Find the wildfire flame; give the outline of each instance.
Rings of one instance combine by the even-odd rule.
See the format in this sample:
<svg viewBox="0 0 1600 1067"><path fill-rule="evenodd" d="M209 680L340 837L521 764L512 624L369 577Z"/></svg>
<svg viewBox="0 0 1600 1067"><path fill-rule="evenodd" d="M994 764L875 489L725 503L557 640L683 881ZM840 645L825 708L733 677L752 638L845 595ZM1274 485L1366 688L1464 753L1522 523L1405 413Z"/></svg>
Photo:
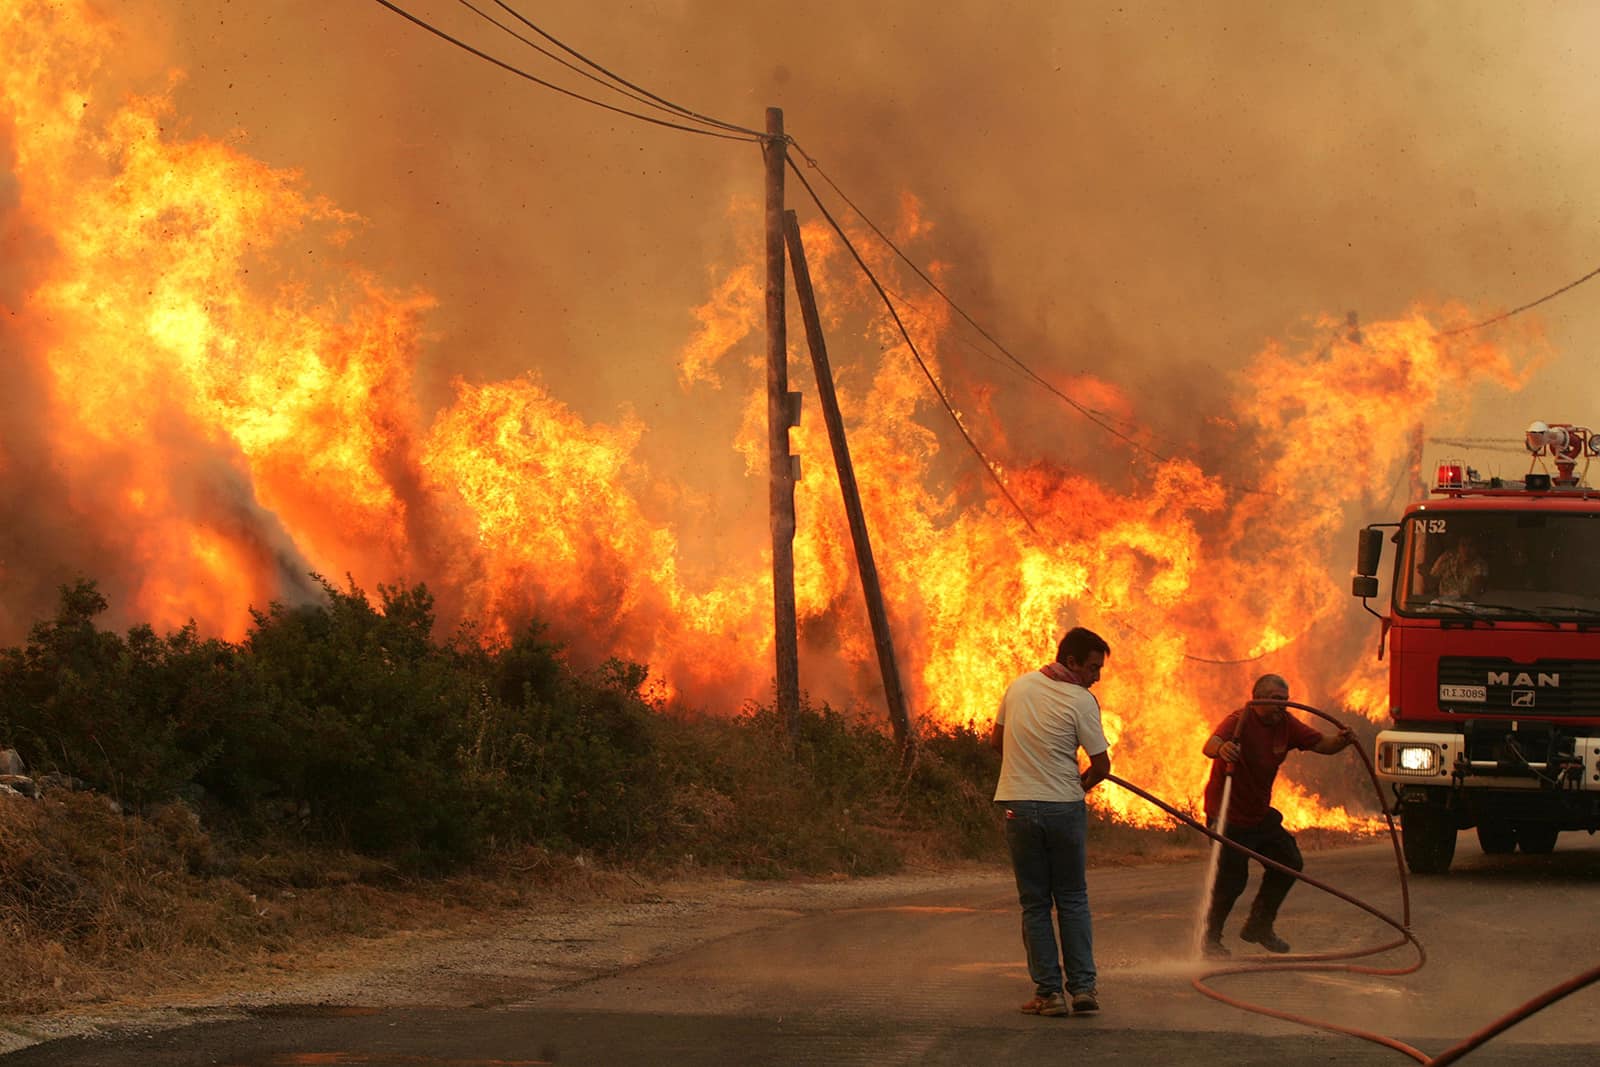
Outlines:
<svg viewBox="0 0 1600 1067"><path fill-rule="evenodd" d="M587 422L531 375L506 381L457 381L453 401L434 416L418 405L414 373L431 296L393 290L341 252L358 218L306 192L298 175L266 166L226 143L171 135L168 93L103 100L98 85L115 56L114 30L77 1L0 0L0 151L9 146L10 183L0 184L0 235L13 276L0 277L0 347L20 417L0 436L0 484L11 503L40 498L75 532L36 561L0 558L0 637L15 639L40 604L30 583L82 571L102 581L123 618L241 637L251 606L315 595L307 574L349 574L360 585L426 580L448 620L484 619L494 640L538 614L567 640L650 664L663 698L723 711L771 691L770 561L765 531L766 403L761 384L763 300L755 245L713 277L695 334L675 344L682 386L727 415L727 439L746 459L745 483L707 486L646 444L656 428L626 409L611 423ZM813 225L804 234L838 369L838 388L907 687L919 718L987 727L1006 682L1049 658L1066 626L1089 625L1114 648L1098 692L1119 773L1166 797L1196 799L1207 768L1198 749L1260 672L1288 676L1297 698L1379 718L1387 710L1370 627L1343 587L1356 525L1393 513L1421 422L1462 413L1442 383L1468 381L1518 388L1528 369L1479 337L1440 338L1436 322L1465 316L1451 307L1364 325L1359 340L1330 318L1301 349L1269 345L1240 378L1233 407L1214 419L1205 462L1144 443L1134 477L1068 468L994 415L998 385L978 382L957 399L1024 514L999 497L946 423L914 358L830 233ZM792 435L808 470L797 491L796 578L804 686L816 697L874 706L880 700L873 646L821 419L809 417ZM948 310L930 300L903 308L924 360L940 378L959 334ZM1343 807L1289 784L1278 794L1291 825L1356 825ZM1084 374L1052 383L1123 420L1138 408L1112 384ZM1096 801L1130 822L1159 822L1159 814L1119 791L1100 790ZM907 197L893 235L912 249L934 226ZM878 244L860 240L897 292L916 291ZM759 205L740 203L730 224L755 237ZM804 352L791 361L794 386L814 396ZM714 549L702 544L707 524L721 526Z"/></svg>

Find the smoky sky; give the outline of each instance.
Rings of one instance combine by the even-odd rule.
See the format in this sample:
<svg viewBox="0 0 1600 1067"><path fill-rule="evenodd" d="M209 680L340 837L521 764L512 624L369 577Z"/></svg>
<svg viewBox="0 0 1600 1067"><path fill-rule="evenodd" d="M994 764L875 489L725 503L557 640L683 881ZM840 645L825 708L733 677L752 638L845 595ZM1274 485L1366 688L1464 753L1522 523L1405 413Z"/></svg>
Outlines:
<svg viewBox="0 0 1600 1067"><path fill-rule="evenodd" d="M1271 5L643 3L622 9L558 2L528 13L554 35L655 92L708 114L760 128L766 106L782 106L788 130L868 212L889 220L906 192L923 200L953 292L1040 367L1098 374L1139 391L1159 419L1194 410L1192 394L1173 400L1173 373L1206 392L1262 345L1320 313L1391 317L1416 301L1460 300L1494 312L1530 299L1592 268L1594 212L1581 195L1600 150L1589 116L1600 87L1578 48L1600 18L1582 4ZM243 131L245 150L304 172L309 186L371 220L362 240L390 279L420 284L439 294L437 372L500 375L537 365L559 394L593 404L670 381L670 352L703 294L708 270L735 246L726 207L732 196L760 196L761 164L755 147L660 130L565 99L457 51L372 3L166 4L132 6L123 18L165 42L190 80L178 91L179 113L199 132ZM414 0L413 12L537 74L587 92L599 92L451 2ZM1552 321L1578 330L1580 310L1556 306Z"/></svg>

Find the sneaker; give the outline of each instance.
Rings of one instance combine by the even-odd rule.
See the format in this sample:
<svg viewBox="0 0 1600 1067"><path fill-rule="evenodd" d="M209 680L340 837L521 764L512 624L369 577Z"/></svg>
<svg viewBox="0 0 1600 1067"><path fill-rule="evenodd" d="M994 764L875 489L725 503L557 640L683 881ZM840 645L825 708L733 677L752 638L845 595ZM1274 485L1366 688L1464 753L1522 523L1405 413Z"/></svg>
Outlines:
<svg viewBox="0 0 1600 1067"><path fill-rule="evenodd" d="M1024 1013L1045 1016L1063 1016L1069 1013L1068 1005L1062 993L1056 992L1046 995L1037 995L1031 1000L1020 1007L1020 1011Z"/></svg>
<svg viewBox="0 0 1600 1067"><path fill-rule="evenodd" d="M1203 942L1201 952L1204 957L1210 959L1226 959L1231 957L1231 951L1221 942L1220 938L1208 938Z"/></svg>
<svg viewBox="0 0 1600 1067"><path fill-rule="evenodd" d="M1245 941L1257 944L1264 948L1269 952L1282 954L1290 951L1290 945L1275 933L1271 927L1260 928L1247 925L1241 931L1239 936Z"/></svg>
<svg viewBox="0 0 1600 1067"><path fill-rule="evenodd" d="M1090 1013L1097 1012L1100 1007L1095 990L1088 990L1072 994L1071 1009L1073 1013Z"/></svg>

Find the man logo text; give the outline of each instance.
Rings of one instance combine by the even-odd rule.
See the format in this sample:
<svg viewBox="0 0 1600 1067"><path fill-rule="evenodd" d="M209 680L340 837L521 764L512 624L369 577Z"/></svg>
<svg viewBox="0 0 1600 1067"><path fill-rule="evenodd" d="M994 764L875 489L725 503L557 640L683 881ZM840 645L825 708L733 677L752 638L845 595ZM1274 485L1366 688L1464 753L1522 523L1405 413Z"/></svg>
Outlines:
<svg viewBox="0 0 1600 1067"><path fill-rule="evenodd" d="M1527 672L1519 672L1514 676L1508 671L1501 672L1489 671L1487 677L1487 684L1492 686L1539 687L1560 688L1560 674L1539 672L1536 677Z"/></svg>

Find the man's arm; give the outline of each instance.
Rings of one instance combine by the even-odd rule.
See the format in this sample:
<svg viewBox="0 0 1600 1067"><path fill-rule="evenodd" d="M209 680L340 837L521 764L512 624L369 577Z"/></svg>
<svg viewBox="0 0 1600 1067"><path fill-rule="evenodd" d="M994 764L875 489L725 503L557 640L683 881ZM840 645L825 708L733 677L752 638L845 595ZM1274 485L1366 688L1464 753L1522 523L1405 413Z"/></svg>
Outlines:
<svg viewBox="0 0 1600 1067"><path fill-rule="evenodd" d="M1354 743L1353 733L1347 728L1341 728L1336 733L1323 735L1319 741L1311 747L1311 751L1321 754L1335 754L1342 751Z"/></svg>
<svg viewBox="0 0 1600 1067"><path fill-rule="evenodd" d="M1082 789L1087 793L1109 776L1111 767L1111 759L1108 750L1091 756L1089 767L1080 774Z"/></svg>
<svg viewBox="0 0 1600 1067"><path fill-rule="evenodd" d="M1239 715L1249 713L1241 711L1233 713L1223 720L1203 745L1202 752L1206 757L1214 760L1219 758L1230 763L1238 763L1242 754L1241 747L1235 737L1241 729Z"/></svg>
<svg viewBox="0 0 1600 1067"><path fill-rule="evenodd" d="M994 726L992 732L990 742L993 749L998 752L1003 752L1004 726L1002 722L997 721Z"/></svg>

